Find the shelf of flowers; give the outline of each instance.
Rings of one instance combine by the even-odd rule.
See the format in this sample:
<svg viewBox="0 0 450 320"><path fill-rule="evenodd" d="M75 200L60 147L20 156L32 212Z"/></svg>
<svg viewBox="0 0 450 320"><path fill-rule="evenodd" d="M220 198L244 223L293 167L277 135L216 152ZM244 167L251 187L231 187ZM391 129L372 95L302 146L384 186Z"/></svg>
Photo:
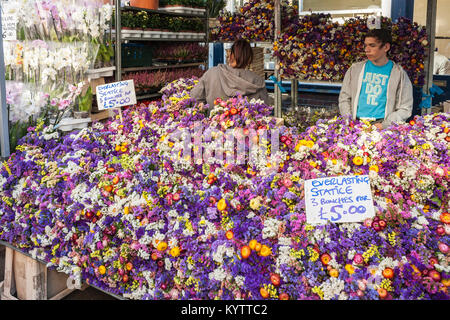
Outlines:
<svg viewBox="0 0 450 320"><path fill-rule="evenodd" d="M160 63L154 60L154 65L146 67L137 67L123 68L122 71L124 73L142 71L158 70L163 69L185 68L194 67L198 67L205 64L205 62L184 63L174 64L167 64L166 62L162 62ZM165 60L160 60L163 61L167 61Z"/></svg>
<svg viewBox="0 0 450 320"><path fill-rule="evenodd" d="M122 28L121 33L123 40L170 40L193 41L206 40L206 29L204 19L196 17L186 18L188 17L172 16L168 16L164 14L152 13L140 10L142 11L121 11L121 24ZM113 27L113 35L115 35L115 30Z"/></svg>
<svg viewBox="0 0 450 320"><path fill-rule="evenodd" d="M159 68L159 70L151 72L140 72L132 73L134 72L127 73L121 78L124 80L134 80L135 87L137 98L141 100L160 96L160 90L169 83L177 79L184 78L196 77L200 77L204 74L204 70L199 68L190 68L170 70L171 69L165 70Z"/></svg>
<svg viewBox="0 0 450 320"><path fill-rule="evenodd" d="M162 100L130 107L104 123L97 122L87 128L64 135L50 127L37 127L21 139L15 153L0 166L0 239L26 252L33 252L50 266L113 294L132 299L357 299L366 300L389 299L449 299L449 266L450 214L448 210L450 117L443 113L416 117L413 121L378 131L367 123L343 118L322 119L303 131L280 124L272 117L273 107L238 96L225 101L217 99L209 112L203 103L198 103L188 95L198 78L184 78L169 84L161 90ZM307 223L303 185L306 179L342 175L369 175L376 216L361 223L312 225ZM246 130L266 130L269 139L254 140L261 146L259 157L229 157L224 155L240 155L235 144L218 144L219 139L232 132L243 138ZM207 128L213 130L215 141L198 143ZM278 129L279 151L271 153L270 140ZM250 140L245 139L245 150L250 151Z"/></svg>
<svg viewBox="0 0 450 320"><path fill-rule="evenodd" d="M149 14L163 14L171 16L196 17L206 17L206 9L201 7L193 8L195 7L177 6L168 6L162 7L160 2L160 7L156 10L137 7L129 6L125 6L120 9L123 11L143 11Z"/></svg>
<svg viewBox="0 0 450 320"><path fill-rule="evenodd" d="M146 31L140 30L126 30L122 29L121 36L123 40L134 40L153 41L169 40L186 41L206 41L206 33L202 33L185 31L174 32L168 31L159 31L151 30ZM112 30L112 34L115 38L115 30Z"/></svg>

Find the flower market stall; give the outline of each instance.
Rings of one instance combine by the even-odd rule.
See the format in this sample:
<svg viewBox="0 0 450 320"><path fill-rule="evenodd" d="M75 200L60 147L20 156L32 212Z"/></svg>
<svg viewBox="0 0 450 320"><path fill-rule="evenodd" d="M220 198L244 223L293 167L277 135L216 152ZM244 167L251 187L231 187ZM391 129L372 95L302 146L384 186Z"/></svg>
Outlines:
<svg viewBox="0 0 450 320"><path fill-rule="evenodd" d="M450 121L448 114L429 115L380 131L374 130L368 123L339 118L319 121L301 133L294 127L280 126L271 116L273 107L238 96L225 101L218 99L208 116L204 105L189 97L189 92L197 80L193 78L174 81L162 89L162 101L136 105L122 111L122 116L65 135L41 125L31 129L8 160L2 163L0 171L0 239L47 262L49 266L111 293L132 299L363 299L448 299L450 218L448 207ZM304 183L308 179L341 175L369 175L376 217L357 223L328 223L321 225L308 224L306 217ZM252 149L248 140L244 146L248 153L259 152L259 157L234 159L236 146L216 143L229 133L246 134L245 130L262 133L252 138L260 148ZM202 139L205 131L195 129L199 127L213 129L212 140ZM278 151L270 152L275 141L279 141Z"/></svg>
<svg viewBox="0 0 450 320"><path fill-rule="evenodd" d="M276 95L280 95L278 87L282 85L281 79L291 81L292 106L296 106L297 100L298 81L307 82L328 82L339 83L343 80L345 73L352 64L365 58L363 47L365 35L371 27L368 17L351 17L341 24L333 21L330 14L316 13L298 16L296 6L292 6L286 1L266 0L268 1L250 1L236 13L222 12L218 19L219 25L211 30L212 38L216 41L232 41L240 37L254 42L263 41L273 42L273 56L275 60L275 66L276 80L273 85ZM392 29L393 43L389 58L401 65L408 74L413 85L421 88L425 82L425 73L426 53L429 47L426 28L417 24L406 18L399 18L395 22L386 17L379 17L381 27ZM275 97L275 114L281 118L281 101ZM272 9L278 2L280 6L278 19Z"/></svg>

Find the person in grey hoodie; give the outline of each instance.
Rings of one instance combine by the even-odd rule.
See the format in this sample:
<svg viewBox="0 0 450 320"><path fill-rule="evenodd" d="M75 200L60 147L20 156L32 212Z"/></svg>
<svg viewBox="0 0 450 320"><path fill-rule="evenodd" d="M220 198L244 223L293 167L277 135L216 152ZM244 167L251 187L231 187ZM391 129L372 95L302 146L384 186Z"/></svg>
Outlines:
<svg viewBox="0 0 450 320"><path fill-rule="evenodd" d="M413 107L413 92L411 82L407 74L400 65L394 62L386 56L391 47L392 40L390 32L384 29L371 29L366 35L364 44L367 60L355 63L349 68L345 75L339 97L339 109L342 116L351 115L352 119L365 119L371 121L373 125L379 129L385 129L394 122L403 122L411 116Z"/></svg>
<svg viewBox="0 0 450 320"><path fill-rule="evenodd" d="M225 100L234 96L239 93L250 98L262 99L266 105L270 103L264 79L253 72L246 69L252 62L253 58L253 52L248 42L242 38L234 42L231 48L228 61L229 65L221 64L211 68L200 78L198 83L191 91L191 97L200 102L206 102L211 110L214 105L215 99L220 98Z"/></svg>

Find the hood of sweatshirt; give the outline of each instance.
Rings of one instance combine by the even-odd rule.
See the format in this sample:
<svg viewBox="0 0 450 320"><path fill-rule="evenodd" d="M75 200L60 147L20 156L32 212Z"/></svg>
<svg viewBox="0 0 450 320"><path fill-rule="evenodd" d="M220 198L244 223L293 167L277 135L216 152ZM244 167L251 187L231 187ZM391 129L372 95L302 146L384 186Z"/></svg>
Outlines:
<svg viewBox="0 0 450 320"><path fill-rule="evenodd" d="M222 71L218 73L222 87L224 91L228 96L232 96L238 92L242 93L242 95L250 95L254 94L265 87L265 81L260 77L253 72L249 70L233 68L227 65L219 64L218 68Z"/></svg>

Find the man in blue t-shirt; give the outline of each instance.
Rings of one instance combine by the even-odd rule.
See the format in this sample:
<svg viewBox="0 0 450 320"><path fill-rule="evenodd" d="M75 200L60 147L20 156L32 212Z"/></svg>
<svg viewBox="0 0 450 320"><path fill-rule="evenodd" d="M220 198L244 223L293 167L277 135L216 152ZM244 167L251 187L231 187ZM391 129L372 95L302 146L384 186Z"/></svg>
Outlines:
<svg viewBox="0 0 450 320"><path fill-rule="evenodd" d="M346 73L344 79L339 98L339 107L341 115L351 115L353 119L365 119L371 121L373 125L379 129L388 127L393 122L399 122L404 121L411 116L413 104L412 84L408 76L401 66L389 59L387 55L391 47L392 40L390 32L384 29L372 29L367 33L364 43L365 53L368 60L353 64Z"/></svg>

